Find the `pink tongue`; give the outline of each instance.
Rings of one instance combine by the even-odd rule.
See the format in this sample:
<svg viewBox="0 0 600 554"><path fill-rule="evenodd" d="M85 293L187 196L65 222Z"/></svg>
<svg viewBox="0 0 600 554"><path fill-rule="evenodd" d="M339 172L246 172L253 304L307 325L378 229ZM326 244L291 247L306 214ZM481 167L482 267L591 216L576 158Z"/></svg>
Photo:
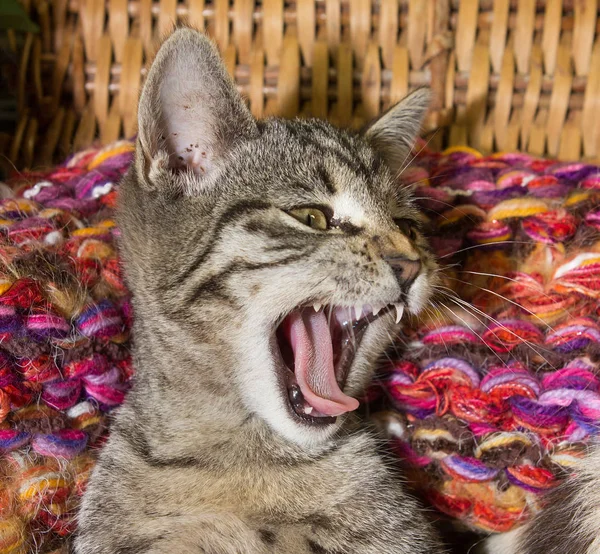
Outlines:
<svg viewBox="0 0 600 554"><path fill-rule="evenodd" d="M337 383L334 370L332 340L328 323L325 315L322 311L316 312L310 308L305 310L294 312L290 315L289 329L290 333L290 342L294 353L295 365L295 375L306 402L322 415L329 416L336 416L357 409L359 405L359 401L344 394Z"/></svg>

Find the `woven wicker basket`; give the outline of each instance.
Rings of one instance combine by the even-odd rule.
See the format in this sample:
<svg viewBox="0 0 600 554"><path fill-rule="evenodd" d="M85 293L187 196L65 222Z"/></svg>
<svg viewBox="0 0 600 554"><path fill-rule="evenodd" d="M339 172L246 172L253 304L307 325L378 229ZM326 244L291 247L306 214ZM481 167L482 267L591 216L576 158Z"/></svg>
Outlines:
<svg viewBox="0 0 600 554"><path fill-rule="evenodd" d="M27 35L18 49L20 60L18 87L19 122L14 136L0 137L0 150L18 167L42 166L97 139L104 143L136 133L136 104L147 61L151 58L160 37L167 33L175 21L186 21L209 32L216 39L228 67L257 118L272 114L326 117L338 125L359 126L415 87L426 85L433 89L434 99L427 130L440 128L431 141L437 147L466 143L482 151L522 149L537 155L557 156L562 159L600 159L600 24L598 0L319 0L36 0L24 0L28 10L41 27L41 35Z"/></svg>

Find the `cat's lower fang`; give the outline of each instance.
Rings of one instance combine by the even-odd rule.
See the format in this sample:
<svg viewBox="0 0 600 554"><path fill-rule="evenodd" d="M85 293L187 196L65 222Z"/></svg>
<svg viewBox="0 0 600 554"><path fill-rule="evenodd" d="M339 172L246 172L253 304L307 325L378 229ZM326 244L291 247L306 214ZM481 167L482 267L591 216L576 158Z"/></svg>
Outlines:
<svg viewBox="0 0 600 554"><path fill-rule="evenodd" d="M297 383L295 383L289 388L288 393L290 403L295 413L307 420L322 423L329 423L335 421L335 418L321 413L307 403Z"/></svg>

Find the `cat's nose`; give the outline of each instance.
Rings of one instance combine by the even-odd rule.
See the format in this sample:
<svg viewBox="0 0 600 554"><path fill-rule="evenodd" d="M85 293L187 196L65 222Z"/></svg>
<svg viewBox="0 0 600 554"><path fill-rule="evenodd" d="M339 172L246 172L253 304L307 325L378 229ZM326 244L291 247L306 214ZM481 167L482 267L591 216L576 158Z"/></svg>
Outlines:
<svg viewBox="0 0 600 554"><path fill-rule="evenodd" d="M402 290L406 291L412 284L420 273L421 267L422 265L420 260L411 260L402 255L397 255L393 256L387 256L384 258L391 267L398 282Z"/></svg>

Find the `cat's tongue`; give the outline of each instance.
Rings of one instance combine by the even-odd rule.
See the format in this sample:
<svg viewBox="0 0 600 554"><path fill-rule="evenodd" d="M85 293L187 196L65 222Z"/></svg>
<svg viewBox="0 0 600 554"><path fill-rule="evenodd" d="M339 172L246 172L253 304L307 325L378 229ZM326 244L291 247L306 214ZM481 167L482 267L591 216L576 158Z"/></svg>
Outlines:
<svg viewBox="0 0 600 554"><path fill-rule="evenodd" d="M311 415L337 416L356 409L360 406L358 400L344 394L338 385L335 375L331 332L325 315L323 311L316 312L310 308L303 310L299 310L290 314L289 329L289 337L294 356L295 363L294 370L298 384L306 402L320 413Z"/></svg>

